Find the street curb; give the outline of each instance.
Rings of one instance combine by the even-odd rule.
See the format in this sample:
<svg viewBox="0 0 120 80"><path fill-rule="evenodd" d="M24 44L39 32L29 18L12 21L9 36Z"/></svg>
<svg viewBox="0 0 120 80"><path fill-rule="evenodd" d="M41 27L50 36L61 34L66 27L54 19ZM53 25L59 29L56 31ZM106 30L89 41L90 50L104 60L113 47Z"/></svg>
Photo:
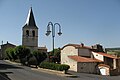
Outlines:
<svg viewBox="0 0 120 80"><path fill-rule="evenodd" d="M54 73L65 74L65 71L60 71L48 69L46 69L38 67L38 70L42 70L49 71Z"/></svg>
<svg viewBox="0 0 120 80"><path fill-rule="evenodd" d="M30 69L33 70L43 72L50 74L54 74L59 76L70 77L76 77L76 75L70 74L65 74L65 72L63 71L59 71L47 69L42 68L38 67L37 69L33 68Z"/></svg>
<svg viewBox="0 0 120 80"><path fill-rule="evenodd" d="M33 70L46 73L51 74L59 75L62 76L66 76L66 74L65 74L61 71L49 70L49 69L37 68L38 69L34 68L31 68L31 70Z"/></svg>
<svg viewBox="0 0 120 80"><path fill-rule="evenodd" d="M21 65L21 63L18 63L7 60L3 60L5 61L12 64L16 64Z"/></svg>
<svg viewBox="0 0 120 80"><path fill-rule="evenodd" d="M50 74L53 74L61 76L70 77L76 77L76 75L70 74L65 74L65 71L59 71L47 69L42 68L38 67L39 68L31 68L31 70L39 71L42 72ZM7 60L3 60L9 63L14 64L21 65L21 63L18 63Z"/></svg>

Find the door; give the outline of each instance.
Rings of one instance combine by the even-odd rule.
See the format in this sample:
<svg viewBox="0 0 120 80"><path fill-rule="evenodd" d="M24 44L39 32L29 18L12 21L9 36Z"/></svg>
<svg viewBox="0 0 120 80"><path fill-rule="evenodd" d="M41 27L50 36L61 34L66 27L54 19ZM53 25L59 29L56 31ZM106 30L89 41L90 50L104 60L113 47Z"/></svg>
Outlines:
<svg viewBox="0 0 120 80"><path fill-rule="evenodd" d="M105 68L101 68L100 71L101 75L106 75L106 69Z"/></svg>

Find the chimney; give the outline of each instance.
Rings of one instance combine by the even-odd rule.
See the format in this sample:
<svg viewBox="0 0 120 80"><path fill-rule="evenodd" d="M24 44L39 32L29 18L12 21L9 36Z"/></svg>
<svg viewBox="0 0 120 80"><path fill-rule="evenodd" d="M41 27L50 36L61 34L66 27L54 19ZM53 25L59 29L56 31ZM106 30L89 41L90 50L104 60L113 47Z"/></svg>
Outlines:
<svg viewBox="0 0 120 80"><path fill-rule="evenodd" d="M81 46L84 47L84 45L85 44L81 43Z"/></svg>
<svg viewBox="0 0 120 80"><path fill-rule="evenodd" d="M94 48L94 46L90 46L92 47L93 50Z"/></svg>

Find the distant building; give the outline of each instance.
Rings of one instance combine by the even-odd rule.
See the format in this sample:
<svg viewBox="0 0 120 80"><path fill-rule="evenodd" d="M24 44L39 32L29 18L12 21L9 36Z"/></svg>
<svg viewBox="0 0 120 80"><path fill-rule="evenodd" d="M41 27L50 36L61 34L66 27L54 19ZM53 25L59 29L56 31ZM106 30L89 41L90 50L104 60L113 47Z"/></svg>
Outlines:
<svg viewBox="0 0 120 80"><path fill-rule="evenodd" d="M102 45L98 44L94 45L92 47L93 50L94 48L95 52L105 52Z"/></svg>
<svg viewBox="0 0 120 80"><path fill-rule="evenodd" d="M44 47L38 47L38 51L40 52L47 53L47 49L46 46Z"/></svg>
<svg viewBox="0 0 120 80"><path fill-rule="evenodd" d="M6 59L7 57L6 53L5 55L5 50L8 48L13 48L17 46L13 44L12 44L8 42L5 44L0 45L1 46L0 53L0 59Z"/></svg>

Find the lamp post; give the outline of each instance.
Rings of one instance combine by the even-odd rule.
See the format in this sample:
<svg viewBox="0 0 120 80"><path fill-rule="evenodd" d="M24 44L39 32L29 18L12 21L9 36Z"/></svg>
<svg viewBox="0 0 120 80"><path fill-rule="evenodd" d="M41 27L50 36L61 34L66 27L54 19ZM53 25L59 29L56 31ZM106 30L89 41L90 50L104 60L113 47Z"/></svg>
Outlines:
<svg viewBox="0 0 120 80"><path fill-rule="evenodd" d="M53 56L54 54L54 44L55 32L55 28L58 24L58 35L60 36L62 34L61 29L61 27L59 23L52 24L54 23L50 22L49 22L47 26L46 36L49 36L51 32L50 27L52 27L52 34L53 46Z"/></svg>

